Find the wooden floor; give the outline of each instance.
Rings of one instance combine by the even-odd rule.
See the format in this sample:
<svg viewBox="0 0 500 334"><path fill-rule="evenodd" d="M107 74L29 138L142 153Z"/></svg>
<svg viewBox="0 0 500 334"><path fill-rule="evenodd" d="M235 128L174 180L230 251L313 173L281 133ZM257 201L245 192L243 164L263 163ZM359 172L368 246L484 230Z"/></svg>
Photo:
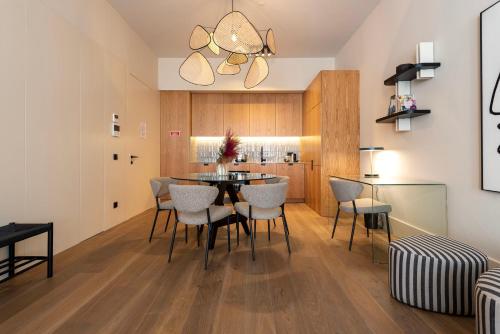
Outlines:
<svg viewBox="0 0 500 334"><path fill-rule="evenodd" d="M151 244L146 241L154 212L148 212L55 256L55 277L46 280L43 266L0 285L0 333L107 333L111 332L142 333L382 333L471 333L474 329L474 318L453 317L422 311L400 304L389 296L387 285L387 266L372 264L369 243L364 230L358 229L352 253L347 251L347 241L350 228L347 220L342 223L334 240L330 239L330 224L303 204L287 205L291 237L292 255L287 254L281 222L272 230L271 243L267 241L267 224L259 221L256 245L256 262L251 261L248 238L242 234L240 246L236 246L233 226L233 252L227 254L224 232L219 234L215 249L210 255L208 272L203 269L203 248L196 248L194 229L190 233L188 245L184 243L184 233L179 233L171 264L167 264L167 253L171 232L163 233L164 219Z"/></svg>

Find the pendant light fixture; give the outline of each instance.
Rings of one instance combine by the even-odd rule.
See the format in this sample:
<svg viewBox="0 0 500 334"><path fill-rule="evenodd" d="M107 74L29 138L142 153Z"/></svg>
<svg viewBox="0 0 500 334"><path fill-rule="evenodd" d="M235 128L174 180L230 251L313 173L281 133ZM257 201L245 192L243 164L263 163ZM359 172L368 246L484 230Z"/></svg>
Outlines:
<svg viewBox="0 0 500 334"><path fill-rule="evenodd" d="M219 55L224 51L228 53L225 59L217 68L217 73L221 75L232 75L240 73L242 65L248 62L250 57L254 58L249 67L244 83L245 88L250 89L258 85L267 78L269 69L266 58L276 54L277 52L274 33L272 29L258 30L242 12L234 10L234 0L231 0L231 12L222 17L214 28L198 25L193 29L189 42L190 48L195 51L183 62L179 70L179 74L184 80L197 85L212 85L215 81L214 74L210 64L201 51L207 47L214 55ZM262 31L264 38L260 35Z"/></svg>

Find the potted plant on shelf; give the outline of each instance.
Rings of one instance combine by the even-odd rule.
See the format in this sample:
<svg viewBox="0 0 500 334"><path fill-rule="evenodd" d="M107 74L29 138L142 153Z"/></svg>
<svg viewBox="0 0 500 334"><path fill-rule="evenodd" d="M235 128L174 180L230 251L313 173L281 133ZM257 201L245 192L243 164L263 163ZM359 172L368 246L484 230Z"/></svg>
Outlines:
<svg viewBox="0 0 500 334"><path fill-rule="evenodd" d="M226 164L230 162L235 159L239 152L240 139L233 133L231 129L228 129L223 142L219 149L217 160L216 175L227 175L227 171Z"/></svg>

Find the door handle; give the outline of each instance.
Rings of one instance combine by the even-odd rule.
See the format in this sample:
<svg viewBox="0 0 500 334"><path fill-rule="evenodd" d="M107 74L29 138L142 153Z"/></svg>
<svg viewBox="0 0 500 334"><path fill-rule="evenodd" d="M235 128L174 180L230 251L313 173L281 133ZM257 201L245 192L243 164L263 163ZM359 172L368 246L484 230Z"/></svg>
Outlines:
<svg viewBox="0 0 500 334"><path fill-rule="evenodd" d="M130 162L131 166L133 164L135 159L136 159L140 157L135 155L130 155Z"/></svg>

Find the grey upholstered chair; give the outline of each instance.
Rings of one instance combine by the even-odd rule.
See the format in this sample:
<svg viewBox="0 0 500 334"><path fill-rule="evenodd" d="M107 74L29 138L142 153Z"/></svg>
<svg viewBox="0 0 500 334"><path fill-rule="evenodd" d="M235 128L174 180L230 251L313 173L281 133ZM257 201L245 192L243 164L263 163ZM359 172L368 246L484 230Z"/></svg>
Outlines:
<svg viewBox="0 0 500 334"><path fill-rule="evenodd" d="M386 216L387 231L389 242L391 241L390 232L389 216L388 214L392 209L391 205L377 201L371 198L365 198L357 199L363 190L363 186L361 183L340 179L332 178L329 182L337 201L338 206L334 226L332 232L331 238L335 237L334 236L339 217L340 211L354 214L352 228L349 245L349 250L351 251L356 222L358 214L382 214ZM367 234L369 233L368 226L367 228Z"/></svg>
<svg viewBox="0 0 500 334"><path fill-rule="evenodd" d="M265 182L267 184L285 183L289 183L290 177L286 176L277 176L275 177L270 179L266 179ZM276 228L276 223L275 219L273 219L273 223Z"/></svg>
<svg viewBox="0 0 500 334"><path fill-rule="evenodd" d="M267 184L285 183L289 183L290 177L286 176L277 176L275 177L270 179L266 179L265 182Z"/></svg>
<svg viewBox="0 0 500 334"><path fill-rule="evenodd" d="M172 184L170 187L170 192L174 207L175 219L175 223L172 235L168 261L170 262L175 240L176 230L178 222L188 225L193 225L197 227L198 245L199 247L199 238L202 225L208 225L205 255L205 269L207 269L209 241L213 231L213 223L220 220L227 218L227 222L228 252L230 252L230 232L229 217L232 213L232 208L224 206L218 206L212 205L218 194L218 190L216 187L195 185L178 185Z"/></svg>
<svg viewBox="0 0 500 334"><path fill-rule="evenodd" d="M161 201L161 197L163 197L169 194L169 184L174 184L178 181L168 177L159 177L157 178L152 178L150 181L151 189L156 201L156 208L157 208L155 216L149 238L149 242L151 242L157 220L160 211L169 211L167 221L165 227L165 232L167 230L171 214L173 208L173 204L171 200Z"/></svg>
<svg viewBox="0 0 500 334"><path fill-rule="evenodd" d="M286 199L286 195L288 187L288 183L283 183L260 185L245 185L241 187L241 193L248 202L236 202L235 207L237 214L237 228L239 224L239 216L241 215L248 218L250 227L250 232L252 252L252 259L255 260L255 246L256 220L268 220L268 239L270 234L269 220L281 217L283 222L285 237L287 244L288 252L291 253L289 241L289 231L285 214L284 204ZM253 219L253 228L252 226Z"/></svg>

